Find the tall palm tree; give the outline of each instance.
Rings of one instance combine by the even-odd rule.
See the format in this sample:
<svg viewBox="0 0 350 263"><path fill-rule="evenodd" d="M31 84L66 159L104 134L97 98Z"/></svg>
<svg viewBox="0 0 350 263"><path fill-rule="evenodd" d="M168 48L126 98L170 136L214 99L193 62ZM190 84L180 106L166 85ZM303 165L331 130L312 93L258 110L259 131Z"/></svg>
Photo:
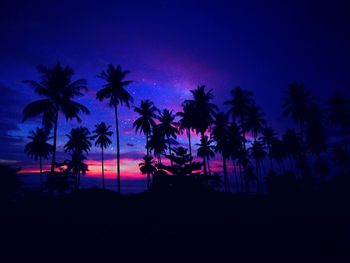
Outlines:
<svg viewBox="0 0 350 263"><path fill-rule="evenodd" d="M229 139L228 126L229 124L228 119L228 115L223 112L219 112L216 116L211 134L212 138L216 141L216 145L215 149L216 151L221 153L223 160L224 183L224 186L225 192L229 192L230 190L228 179L227 170L227 159L229 158L231 147L230 149Z"/></svg>
<svg viewBox="0 0 350 263"><path fill-rule="evenodd" d="M268 151L268 155L270 160L270 170L274 169L273 168L272 159L270 155L272 145L273 141L277 139L277 135L273 128L271 127L266 127L261 131L261 135L260 139L262 142L266 147Z"/></svg>
<svg viewBox="0 0 350 263"><path fill-rule="evenodd" d="M136 132L140 131L140 133L144 133L146 136L146 145L145 143L146 151L146 156L150 156L148 140L153 128L156 124L155 121L156 115L156 111L159 111L158 110L151 101L147 100L143 101L143 99L140 104L140 107L134 107L134 111L140 115L140 117L135 120L132 127L136 128ZM150 173L147 173L147 186L149 189L150 185Z"/></svg>
<svg viewBox="0 0 350 263"><path fill-rule="evenodd" d="M83 91L87 91L87 83L85 79L80 79L73 81L72 78L74 74L73 70L69 66L64 67L58 62L52 69L44 66L38 66L37 69L40 75L41 82L39 82L32 80L23 81L33 87L35 92L44 98L33 102L27 105L23 110L23 121L36 116L42 115L43 126L50 131L53 126L53 149L51 167L51 173L55 172L54 171L56 159L57 132L59 113L63 113L63 114L67 120L75 118L78 122L82 122L78 114L83 113L87 114L90 112L85 106L73 100L83 95Z"/></svg>
<svg viewBox="0 0 350 263"><path fill-rule="evenodd" d="M182 105L184 111L176 113L176 115L180 117L179 124L179 128L180 132L184 131L185 129L188 140L189 152L191 158L190 163L192 162L192 154L191 135L191 130L195 128L194 127L195 119L196 117L194 113L193 104L184 102Z"/></svg>
<svg viewBox="0 0 350 263"><path fill-rule="evenodd" d="M130 71L122 69L120 65L116 66L109 64L106 70L101 72L99 76L101 78L106 82L102 89L97 92L96 97L99 101L103 101L105 99L109 99L109 106L114 108L115 113L116 129L117 156L117 190L120 194L120 143L119 139L118 110L118 105L122 105L124 104L129 108L131 103L133 102L133 98L125 88L133 82L129 80L125 80L125 78L130 72Z"/></svg>
<svg viewBox="0 0 350 263"><path fill-rule="evenodd" d="M300 156L301 148L301 144L297 134L293 129L289 129L283 134L282 139L283 146L288 157L290 162L292 172L295 168L295 158L297 158Z"/></svg>
<svg viewBox="0 0 350 263"><path fill-rule="evenodd" d="M206 92L204 84L191 91L193 98L192 100L186 100L185 103L190 105L192 111L193 117L193 127L197 134L199 133L201 136L201 141L205 141L204 136L205 138L205 133L209 128L213 122L215 113L216 113L217 107L216 105L212 103L213 98L214 98L212 89ZM207 157L203 156L203 160L204 174L206 177L206 158Z"/></svg>
<svg viewBox="0 0 350 263"><path fill-rule="evenodd" d="M205 176L207 176L207 164L209 168L209 162L210 158L214 158L215 156L214 149L215 151L215 146L212 145L213 141L208 138L208 136L203 136L201 139L201 140L200 144L195 144L198 146L199 146L197 150L197 155L203 158L203 171Z"/></svg>
<svg viewBox="0 0 350 263"><path fill-rule="evenodd" d="M77 127L79 128L74 128L70 131L71 132L65 136L69 137L67 142L64 146L65 152L70 152L75 162L78 165L76 177L76 185L78 188L80 181L80 174L81 170L80 167L84 159L85 158L83 154L85 151L86 155L90 150L92 143L91 145L91 140L90 131L85 127Z"/></svg>
<svg viewBox="0 0 350 263"><path fill-rule="evenodd" d="M163 135L167 138L168 146L169 150L169 154L171 157L171 137L176 140L178 132L178 131L176 127L175 116L175 115L172 110L170 111L167 109L163 109L163 111L159 114L158 118L159 122L158 127ZM171 163L172 165L172 160Z"/></svg>
<svg viewBox="0 0 350 263"><path fill-rule="evenodd" d="M51 139L47 131L41 128L37 128L36 131L31 131L29 136L27 137L32 140L28 143L27 143L24 150L27 154L27 155L36 160L40 159L39 160L40 174L40 179L41 187L43 187L42 165L42 159L48 159L51 154L52 154L53 150L53 146L47 142L47 141Z"/></svg>
<svg viewBox="0 0 350 263"><path fill-rule="evenodd" d="M307 117L307 113L312 102L312 95L310 90L306 89L302 83L292 82L294 83L289 84L285 98L283 100L282 106L283 112L283 116L287 117L290 116L293 120L299 124L301 140L303 141L304 137L304 130L305 122Z"/></svg>
<svg viewBox="0 0 350 263"><path fill-rule="evenodd" d="M95 145L101 148L102 171L102 184L104 190L105 188L104 167L104 149L106 149L112 142L110 138L112 136L113 132L109 130L111 126L107 126L103 121L94 127L96 128L93 132L95 135L91 138L97 140L95 141Z"/></svg>
<svg viewBox="0 0 350 263"><path fill-rule="evenodd" d="M259 162L262 166L263 165L262 162L264 159L266 155L266 151L265 153L263 146L263 143L257 140L254 140L249 150L250 152L251 157L255 160L256 178L257 182L257 186L258 192L261 192L261 181L260 179L261 175L259 172Z"/></svg>
<svg viewBox="0 0 350 263"><path fill-rule="evenodd" d="M245 124L248 113L251 107L255 104L253 98L253 92L242 89L240 86L238 86L232 90L231 91L231 99L225 102L224 104L230 106L229 112L232 116L232 118L233 122L237 123L238 122L241 128L242 135L245 139L245 137L246 130L245 129L246 125ZM245 147L245 142L243 145L244 149Z"/></svg>

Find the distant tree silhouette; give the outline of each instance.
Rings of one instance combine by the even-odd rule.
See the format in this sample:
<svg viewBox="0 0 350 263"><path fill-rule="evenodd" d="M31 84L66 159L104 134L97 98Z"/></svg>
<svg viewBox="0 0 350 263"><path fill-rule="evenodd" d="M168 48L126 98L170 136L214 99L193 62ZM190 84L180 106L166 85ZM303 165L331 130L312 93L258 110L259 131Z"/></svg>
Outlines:
<svg viewBox="0 0 350 263"><path fill-rule="evenodd" d="M142 174L147 174L147 176L152 175L156 172L156 168L154 164L154 161L152 156L147 156L146 154L143 158L143 161L140 163L139 164L140 170ZM148 187L149 189L149 186Z"/></svg>
<svg viewBox="0 0 350 263"><path fill-rule="evenodd" d="M273 141L277 139L277 135L273 128L271 127L265 127L261 132L261 136L260 138L263 143L266 147L267 149L270 162L270 170L274 169L273 168L272 158L270 155L272 145Z"/></svg>
<svg viewBox="0 0 350 263"><path fill-rule="evenodd" d="M179 131L181 132L185 129L188 140L188 144L190 157L192 157L192 153L191 136L191 130L195 129L195 125L196 117L195 112L193 107L194 107L193 103L188 103L184 102L182 105L184 111L176 113L176 115L180 117L179 124Z"/></svg>
<svg viewBox="0 0 350 263"><path fill-rule="evenodd" d="M276 161L279 167L280 173L281 175L284 171L283 162L286 157L286 152L283 143L280 139L277 139L273 141L271 147L271 152L270 154L273 160L274 159Z"/></svg>
<svg viewBox="0 0 350 263"><path fill-rule="evenodd" d="M76 128L73 128L70 133L65 136L69 137L67 142L64 146L65 152L70 152L72 155L72 163L76 168L77 166L76 179L76 186L79 187L80 182L80 178L81 166L85 166L82 164L84 159L85 158L83 154L85 151L86 155L90 150L92 144L91 143L91 138L89 130L85 127L80 127Z"/></svg>
<svg viewBox="0 0 350 263"><path fill-rule="evenodd" d="M197 134L201 134L201 141L204 142L209 140L204 138L206 130L212 125L214 120L214 116L218 107L210 101L212 101L214 97L211 89L207 92L205 91L205 87L206 86L202 85L197 87L198 88L190 91L192 93L193 99L191 100L187 100L183 103L189 104L192 110L193 114L193 121L194 119L193 127ZM203 154L203 162L204 176L207 176L206 165L206 158Z"/></svg>
<svg viewBox="0 0 350 263"><path fill-rule="evenodd" d="M149 141L148 142L149 147L150 151L153 151L154 156L156 156L158 160L158 164L161 164L161 155L164 154L168 147L167 148L167 143L165 137L165 136L162 130L159 126L155 126L152 133Z"/></svg>
<svg viewBox="0 0 350 263"><path fill-rule="evenodd" d="M305 88L302 83L292 82L294 83L289 84L286 95L283 100L282 106L283 112L283 116L287 117L291 116L292 119L299 124L300 134L302 141L304 140L304 130L305 122L307 117L307 113L312 102L313 101L311 91Z"/></svg>
<svg viewBox="0 0 350 263"><path fill-rule="evenodd" d="M295 164L295 159L300 158L301 148L300 140L299 139L297 133L293 130L295 129L289 129L283 134L282 138L283 146L290 162L292 172L294 170ZM294 173L296 172L295 170Z"/></svg>
<svg viewBox="0 0 350 263"><path fill-rule="evenodd" d="M224 183L224 186L225 192L229 192L230 190L227 171L227 160L230 156L231 149L230 146L229 123L227 114L223 112L221 112L217 114L216 115L214 123L211 134L212 138L216 141L216 145L215 149L216 151L221 153L223 160Z"/></svg>
<svg viewBox="0 0 350 263"><path fill-rule="evenodd" d="M105 99L109 99L109 106L113 107L115 112L116 130L117 156L117 190L120 194L120 147L119 136L118 113L118 105L122 105L124 104L129 108L131 103L133 102L133 98L125 88L133 82L129 80L125 80L125 78L130 72L130 71L122 69L120 65L116 66L109 64L106 70L101 72L99 76L102 79L106 82L101 90L97 91L96 97L99 101L103 101Z"/></svg>
<svg viewBox="0 0 350 263"><path fill-rule="evenodd" d="M261 173L259 173L260 164L262 167L263 165L263 161L266 155L266 153L264 150L263 143L257 140L254 140L249 150L251 157L255 160L255 164L257 185L258 192L262 192L261 181Z"/></svg>
<svg viewBox="0 0 350 263"><path fill-rule="evenodd" d="M200 144L195 144L198 146L197 153L198 156L203 158L203 166L204 176L207 177L207 168L206 166L208 165L209 174L210 176L209 161L210 159L215 157L215 151L214 153L215 147L216 146L212 145L213 141L208 138L208 136L203 136L205 137L201 137L201 139Z"/></svg>
<svg viewBox="0 0 350 263"><path fill-rule="evenodd" d="M158 119L160 123L158 124L158 128L163 135L167 138L168 147L169 151L169 155L171 155L171 138L176 139L177 137L178 131L176 127L175 116L175 115L171 109L171 111L167 109L163 109L163 111L159 113Z"/></svg>
<svg viewBox="0 0 350 263"><path fill-rule="evenodd" d="M112 142L110 138L112 136L113 132L109 130L111 126L107 126L103 121L94 127L97 128L93 131L94 135L90 138L95 140L95 146L97 146L101 148L101 152L102 170L102 185L103 189L105 189L105 185L104 168L104 149L106 149Z"/></svg>
<svg viewBox="0 0 350 263"><path fill-rule="evenodd" d="M23 111L23 121L35 116L42 115L43 119L43 123L46 129L50 129L53 127L54 131L53 138L53 150L51 167L51 171L53 174L56 158L57 132L59 113L63 113L67 120L75 118L79 123L81 120L78 114L83 113L88 114L89 110L81 104L73 100L74 99L83 95L82 91L87 91L87 83L85 79L79 79L72 82L72 78L74 73L72 69L68 66L64 67L58 62L52 69L44 66L38 66L38 71L40 74L41 81L37 82L33 80L29 80L23 81L33 87L35 92L45 98L32 102L26 106Z"/></svg>
<svg viewBox="0 0 350 263"><path fill-rule="evenodd" d="M134 111L140 115L140 117L135 120L132 127L136 128L136 132L140 131L140 133L144 133L146 136L146 156L150 157L149 142L149 137L151 134L153 127L157 124L155 123L156 113L158 110L151 101L147 100L142 100L140 106L141 107L134 107ZM147 187L150 188L150 173L147 173Z"/></svg>
<svg viewBox="0 0 350 263"><path fill-rule="evenodd" d="M265 113L261 112L261 111L260 107L254 105L250 107L249 107L246 118L244 130L248 132L251 132L254 138L255 142L258 136L264 129L266 125L266 120L264 119Z"/></svg>
<svg viewBox="0 0 350 263"><path fill-rule="evenodd" d="M53 146L47 142L47 141L51 139L51 137L49 137L49 133L48 131L41 128L37 128L36 131L31 131L29 136L27 138L32 140L28 143L27 143L24 150L27 155L36 160L40 159L39 160L40 176L40 181L41 189L43 186L42 163L42 159L48 159L51 154L52 154L53 150Z"/></svg>

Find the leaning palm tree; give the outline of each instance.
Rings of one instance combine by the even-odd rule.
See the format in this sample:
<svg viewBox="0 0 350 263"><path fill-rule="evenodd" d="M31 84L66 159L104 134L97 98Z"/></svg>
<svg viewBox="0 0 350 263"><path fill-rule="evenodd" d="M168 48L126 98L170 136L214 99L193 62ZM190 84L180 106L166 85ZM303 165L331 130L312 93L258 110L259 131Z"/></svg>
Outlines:
<svg viewBox="0 0 350 263"><path fill-rule="evenodd" d="M53 147L51 167L51 173L55 172L54 171L56 159L57 132L59 113L63 113L67 120L76 118L78 122L82 122L78 114L83 113L87 114L90 112L85 106L73 100L83 95L82 91L87 91L87 83L85 79L79 79L72 82L72 78L74 73L72 69L68 66L64 67L58 62L52 69L44 66L38 66L38 71L40 74L41 81L39 82L32 80L23 81L33 87L35 92L45 98L32 102L26 106L23 111L23 121L36 116L42 115L42 121L45 128L49 130L53 129Z"/></svg>
<svg viewBox="0 0 350 263"><path fill-rule="evenodd" d="M92 139L96 139L95 144L95 146L99 146L101 149L102 171L102 186L104 190L105 188L104 168L104 149L106 149L112 142L110 138L112 136L113 132L108 129L112 126L108 126L103 122L99 123L101 124L95 125L96 129L92 132L96 135L92 136Z"/></svg>
<svg viewBox="0 0 350 263"><path fill-rule="evenodd" d="M222 156L223 162L224 182L224 186L225 192L229 192L230 190L228 179L227 170L227 159L229 158L231 149L230 147L229 130L228 115L223 112L221 112L216 115L213 127L211 134L212 138L216 141L216 146L215 148L216 152L220 152Z"/></svg>
<svg viewBox="0 0 350 263"><path fill-rule="evenodd" d="M106 70L101 72L99 76L101 78L106 82L102 89L97 92L96 97L99 101L103 101L105 99L109 99L109 106L114 108L115 113L116 129L117 158L117 190L120 194L120 149L118 117L118 105L122 105L124 104L129 108L133 100L132 96L129 93L125 88L133 82L129 80L125 80L125 78L130 72L130 71L122 69L120 65L116 66L109 64Z"/></svg>
<svg viewBox="0 0 350 263"><path fill-rule="evenodd" d="M80 182L80 174L81 170L80 167L82 163L85 158L83 154L85 151L86 155L90 150L91 145L91 140L90 131L85 127L77 127L79 128L74 128L70 131L71 132L65 136L69 137L67 142L64 146L65 152L69 152L71 153L75 163L77 163L76 180L76 187L78 187Z"/></svg>
<svg viewBox="0 0 350 263"><path fill-rule="evenodd" d="M39 160L40 174L40 179L41 187L43 187L42 165L42 159L48 159L51 154L52 154L53 150L53 146L47 142L47 141L51 139L47 131L41 128L37 128L36 131L31 131L29 136L27 137L32 140L30 142L26 144L25 148L25 152L32 158L36 160L40 159Z"/></svg>
<svg viewBox="0 0 350 263"><path fill-rule="evenodd" d="M213 141L208 138L208 136L203 136L201 139L201 140L200 144L197 144L195 145L199 146L197 150L197 155L203 158L203 168L204 176L207 176L207 164L208 166L208 171L209 169L209 161L210 159L215 157L215 151L214 153L215 148L216 147L212 145Z"/></svg>
<svg viewBox="0 0 350 263"><path fill-rule="evenodd" d="M148 140L153 128L156 124L155 122L156 114L155 112L158 111L158 110L151 101L147 100L143 101L143 99L140 104L140 107L134 107L134 111L140 115L140 117L135 120L132 127L136 128L136 132L140 131L140 133L144 133L146 136L146 145L145 143L146 151L146 156L150 156ZM148 189L150 186L150 173L148 173L147 176L147 183Z"/></svg>
<svg viewBox="0 0 350 263"><path fill-rule="evenodd" d="M158 118L159 122L158 127L163 135L167 138L168 146L169 150L169 154L171 157L171 137L176 140L178 132L178 131L176 127L175 116L172 110L170 111L167 109L163 109L163 111L159 114Z"/></svg>

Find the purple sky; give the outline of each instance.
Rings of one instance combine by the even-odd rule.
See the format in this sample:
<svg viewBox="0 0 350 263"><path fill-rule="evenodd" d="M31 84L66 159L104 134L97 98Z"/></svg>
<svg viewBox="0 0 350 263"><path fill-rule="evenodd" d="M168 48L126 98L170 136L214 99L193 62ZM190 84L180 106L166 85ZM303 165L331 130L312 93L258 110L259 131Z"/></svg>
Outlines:
<svg viewBox="0 0 350 263"><path fill-rule="evenodd" d="M190 90L202 83L214 90L215 102L219 105L228 98L230 89L238 85L253 91L257 102L267 114L269 122L278 130L283 130L289 122L281 118L280 101L289 82L301 81L317 95L322 104L333 88L348 92L350 85L350 8L346 1L112 1L12 1L2 0L0 6L0 81L1 97L0 162L11 163L29 170L36 169L36 163L24 155L23 149L29 131L41 123L37 120L20 123L22 108L37 97L31 89L21 82L26 79L39 79L35 68L38 64L53 65L57 60L74 68L77 78L87 78L90 91L80 100L92 110L92 115L83 118L83 125L92 129L94 124L101 121L114 125L114 116L111 109L95 100L95 94L103 82L95 76L109 63L121 64L123 68L131 70L130 78L136 82L128 88L138 106L141 99L151 99L161 110L164 106L178 111L183 100L190 98ZM138 173L137 163L144 152L144 136L135 135L131 125L135 117L134 111L123 108L120 113L121 123L121 149L124 162L124 174L130 175ZM59 151L62 151L66 133L78 124L74 122L67 123L61 118L59 129ZM89 156L91 164L99 163L99 150L94 148ZM114 143L106 153L111 163L110 169L114 169ZM60 152L58 158L66 158Z"/></svg>

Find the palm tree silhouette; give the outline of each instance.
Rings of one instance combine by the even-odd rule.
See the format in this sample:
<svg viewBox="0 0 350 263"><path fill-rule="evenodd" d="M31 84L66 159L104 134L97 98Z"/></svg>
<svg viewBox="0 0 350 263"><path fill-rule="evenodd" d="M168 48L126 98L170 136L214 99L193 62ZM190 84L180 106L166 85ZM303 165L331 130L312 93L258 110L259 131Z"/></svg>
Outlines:
<svg viewBox="0 0 350 263"><path fill-rule="evenodd" d="M129 108L131 103L133 102L133 98L125 88L134 81L126 80L125 81L125 77L130 73L130 71L122 69L120 65L116 66L109 64L106 71L102 71L99 76L101 78L106 82L102 89L97 92L96 97L99 101L103 101L105 99L109 99L109 106L114 108L115 113L116 129L117 153L117 190L120 194L120 144L119 137L118 114L118 105L122 105L124 104Z"/></svg>
<svg viewBox="0 0 350 263"><path fill-rule="evenodd" d="M283 100L282 106L283 112L283 116L287 117L290 116L293 120L299 124L300 132L300 136L303 143L304 138L304 130L305 122L307 117L307 113L312 102L312 98L311 91L305 88L302 83L292 82L294 83L289 84L285 98Z"/></svg>
<svg viewBox="0 0 350 263"><path fill-rule="evenodd" d="M24 150L27 155L36 160L40 159L39 160L40 174L40 179L41 189L43 186L42 165L42 159L48 159L50 155L53 151L53 146L47 142L47 141L51 139L47 131L41 128L37 128L36 131L31 131L29 136L27 137L32 140L28 143L27 143Z"/></svg>
<svg viewBox="0 0 350 263"><path fill-rule="evenodd" d="M277 139L277 135L273 128L271 127L266 127L261 131L261 135L260 139L262 142L266 147L268 151L268 155L270 160L270 170L274 169L273 168L273 166L272 159L270 153L271 152L271 148L273 141Z"/></svg>
<svg viewBox="0 0 350 263"><path fill-rule="evenodd" d="M228 126L229 124L228 119L228 115L223 112L221 112L216 115L213 128L211 134L212 138L216 141L216 145L215 149L216 151L221 153L223 160L224 183L224 186L225 192L229 192L230 190L227 172L227 160L229 157L231 148L230 147L229 139Z"/></svg>
<svg viewBox="0 0 350 263"><path fill-rule="evenodd" d="M113 133L114 132L108 130L112 126L108 126L103 122L99 123L101 124L95 125L96 129L93 132L95 135L90 138L95 139L96 139L95 144L95 146L99 146L101 149L102 170L102 184L104 190L105 188L104 167L104 149L108 147L112 142L110 138L108 137L111 137Z"/></svg>
<svg viewBox="0 0 350 263"><path fill-rule="evenodd" d="M254 103L253 97L253 93L249 91L243 89L239 86L238 86L232 90L231 91L231 99L225 102L224 104L230 106L229 112L228 113L232 115L233 122L238 122L240 126L242 133L242 135L245 139L245 135L246 131L245 129L246 125L245 124L248 112ZM245 149L245 143L244 141L243 146Z"/></svg>
<svg viewBox="0 0 350 263"><path fill-rule="evenodd" d="M244 125L244 130L248 132L252 132L253 138L254 136L254 141L256 141L258 134L262 132L266 126L266 122L264 118L262 118L266 115L262 112L261 113L260 107L254 105L250 107L249 107Z"/></svg>
<svg viewBox="0 0 350 263"><path fill-rule="evenodd" d="M142 174L146 174L149 175L149 174L153 175L156 171L157 170L154 164L154 162L153 157L145 155L143 158L143 161L139 163L140 170ZM149 186L148 187L149 189Z"/></svg>
<svg viewBox="0 0 350 263"><path fill-rule="evenodd" d="M90 140L92 139L89 130L85 127L77 127L79 128L74 128L70 131L71 132L65 136L69 137L67 142L64 146L65 152L70 152L74 158L72 158L76 164L77 168L76 179L76 187L78 187L80 183L80 174L81 170L80 167L84 158L85 158L83 154L85 151L86 155L90 150L91 145L92 145Z"/></svg>
<svg viewBox="0 0 350 263"><path fill-rule="evenodd" d="M51 172L53 174L56 160L57 131L59 112L63 113L67 120L75 118L78 122L82 122L78 114L83 113L88 114L89 110L81 104L73 100L75 98L83 95L82 91L87 91L87 83L85 79L79 79L72 82L72 78L74 73L72 69L68 66L64 67L58 62L52 69L44 66L38 66L37 69L40 74L41 81L37 82L33 80L29 80L23 81L33 87L35 92L45 98L32 102L26 106L23 111L23 121L35 116L42 115L43 124L45 128L51 130L52 126L54 130L53 139L53 150L51 168Z"/></svg>
<svg viewBox="0 0 350 263"><path fill-rule="evenodd" d="M191 158L190 163L192 162L192 154L191 135L191 130L195 128L194 127L195 119L196 117L194 113L193 104L184 102L182 105L184 111L176 113L177 116L181 117L180 121L179 119L179 129L181 133L185 129L186 133L188 139L189 153Z"/></svg>
<svg viewBox="0 0 350 263"><path fill-rule="evenodd" d="M261 185L261 173L259 173L259 162L263 168L263 161L266 155L266 151L265 153L263 146L263 143L257 140L254 140L249 150L250 152L251 157L255 160L256 178L257 182L257 187L259 194L262 190Z"/></svg>
<svg viewBox="0 0 350 263"><path fill-rule="evenodd" d="M207 130L210 127L214 120L214 116L218 107L215 104L211 103L214 97L212 91L212 89L207 92L205 91L205 87L206 86L202 85L197 87L197 89L191 91L193 98L192 100L187 100L183 103L189 104L191 108L193 115L193 127L197 134L200 133L201 135L201 141L205 141L204 137ZM206 158L207 157L203 156L204 175L207 176L206 165Z"/></svg>
<svg viewBox="0 0 350 263"><path fill-rule="evenodd" d="M164 134L160 128L158 127L160 126L155 126L148 142L148 146L151 152L152 150L155 157L156 156L158 160L158 164L161 164L161 154L164 154L168 147L167 146Z"/></svg>
<svg viewBox="0 0 350 263"><path fill-rule="evenodd" d="M169 155L171 155L171 137L176 140L178 132L178 131L176 127L175 116L172 110L170 111L167 109L163 109L163 111L159 114L158 118L159 122L158 127L163 135L167 138L168 145L169 151ZM172 160L171 163L172 165Z"/></svg>
<svg viewBox="0 0 350 263"><path fill-rule="evenodd" d="M208 138L208 136L203 136L201 139L200 144L195 144L198 146L199 146L197 150L197 155L203 158L203 170L205 178L207 175L207 167L206 167L208 164L208 169L210 174L209 163L210 158L214 158L215 156L214 149L215 151L215 146L212 145L213 141Z"/></svg>
<svg viewBox="0 0 350 263"><path fill-rule="evenodd" d="M301 146L300 141L296 132L293 129L289 129L283 134L282 138L283 146L287 155L289 159L292 171L294 170L295 162L295 158L298 158L300 155L301 150ZM297 176L296 173L295 176Z"/></svg>
<svg viewBox="0 0 350 263"><path fill-rule="evenodd" d="M146 145L145 143L146 151L146 156L150 156L148 140L153 128L156 124L154 119L157 117L155 113L158 110L151 101L147 100L143 101L142 99L140 106L141 107L134 107L134 111L140 115L140 117L135 120L132 127L136 128L136 132L140 131L140 133L144 133L146 136ZM148 173L147 176L147 186L149 189L150 185L150 173Z"/></svg>

